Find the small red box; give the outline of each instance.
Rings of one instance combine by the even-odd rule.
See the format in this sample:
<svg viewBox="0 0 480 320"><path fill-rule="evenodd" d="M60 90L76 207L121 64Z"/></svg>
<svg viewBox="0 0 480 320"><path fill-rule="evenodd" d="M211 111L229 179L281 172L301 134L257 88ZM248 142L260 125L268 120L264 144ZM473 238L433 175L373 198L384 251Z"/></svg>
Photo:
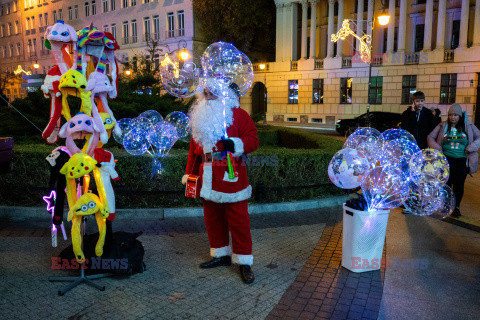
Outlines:
<svg viewBox="0 0 480 320"><path fill-rule="evenodd" d="M195 199L200 198L200 193L201 185L200 181L201 181L200 177L201 176L189 174L187 180L185 194L186 197L195 198Z"/></svg>

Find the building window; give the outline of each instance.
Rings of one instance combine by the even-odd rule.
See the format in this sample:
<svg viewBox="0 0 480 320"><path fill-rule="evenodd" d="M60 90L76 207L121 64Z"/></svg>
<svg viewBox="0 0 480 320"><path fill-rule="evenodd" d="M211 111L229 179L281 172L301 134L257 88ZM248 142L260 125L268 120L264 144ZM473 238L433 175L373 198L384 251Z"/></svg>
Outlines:
<svg viewBox="0 0 480 320"><path fill-rule="evenodd" d="M69 20L72 20L73 18L73 11L72 7L68 7L68 16Z"/></svg>
<svg viewBox="0 0 480 320"><path fill-rule="evenodd" d="M415 52L420 52L422 49L423 51L424 33L425 25L423 24L417 24L415 27Z"/></svg>
<svg viewBox="0 0 480 320"><path fill-rule="evenodd" d="M26 30L30 30L30 19L28 16L26 19ZM3 24L2 26L2 37L6 35L5 31L5 27Z"/></svg>
<svg viewBox="0 0 480 320"><path fill-rule="evenodd" d="M35 27L35 18L33 15L31 18L31 29L34 29Z"/></svg>
<svg viewBox="0 0 480 320"><path fill-rule="evenodd" d="M136 43L137 41L137 24L136 20L132 20L131 24L132 36L132 43Z"/></svg>
<svg viewBox="0 0 480 320"><path fill-rule="evenodd" d="M126 22L123 22L123 42L124 44L128 44L130 42L128 41L129 35L129 31L128 22L124 21Z"/></svg>
<svg viewBox="0 0 480 320"><path fill-rule="evenodd" d="M455 103L456 92L457 74L442 74L441 76L440 93L440 104L451 104Z"/></svg>
<svg viewBox="0 0 480 320"><path fill-rule="evenodd" d="M127 0L122 0L122 6L123 8L127 8L129 3L129 1Z"/></svg>
<svg viewBox="0 0 480 320"><path fill-rule="evenodd" d="M111 27L111 32L114 38L116 38L116 24L112 24Z"/></svg>
<svg viewBox="0 0 480 320"><path fill-rule="evenodd" d="M57 14L56 10L53 10L53 22L56 23L57 19Z"/></svg>
<svg viewBox="0 0 480 320"><path fill-rule="evenodd" d="M9 22L8 25L8 34L9 36L14 34L13 31L13 27L12 23Z"/></svg>
<svg viewBox="0 0 480 320"><path fill-rule="evenodd" d="M78 5L75 5L74 8L74 15L75 19L78 19Z"/></svg>
<svg viewBox="0 0 480 320"><path fill-rule="evenodd" d="M135 6L136 4L136 0L131 0L131 6Z"/></svg>
<svg viewBox="0 0 480 320"><path fill-rule="evenodd" d="M351 104L352 102L352 86L353 78L341 78L340 85L340 104Z"/></svg>
<svg viewBox="0 0 480 320"><path fill-rule="evenodd" d="M460 26L460 20L454 20L452 24L452 34L451 41L450 46L451 44L451 49L456 49L459 45Z"/></svg>
<svg viewBox="0 0 480 320"><path fill-rule="evenodd" d="M416 92L416 88L417 76L415 75L404 75L402 81L402 95L401 104L405 105L409 104L408 105L412 103L411 97L414 92Z"/></svg>
<svg viewBox="0 0 480 320"><path fill-rule="evenodd" d="M44 13L44 22L45 24L43 25L48 26L48 13Z"/></svg>
<svg viewBox="0 0 480 320"><path fill-rule="evenodd" d="M149 3L150 3L150 0L144 0L144 4Z"/></svg>
<svg viewBox="0 0 480 320"><path fill-rule="evenodd" d="M102 0L102 5L104 14L106 12L108 12L108 0Z"/></svg>
<svg viewBox="0 0 480 320"><path fill-rule="evenodd" d="M10 47L10 56L13 57L14 55L14 48L13 44L10 44L9 49Z"/></svg>
<svg viewBox="0 0 480 320"><path fill-rule="evenodd" d="M312 103L317 104L323 104L323 96L324 80L322 79L313 79L312 99Z"/></svg>
<svg viewBox="0 0 480 320"><path fill-rule="evenodd" d="M103 28L104 32L109 32L109 26L108 25L104 25Z"/></svg>
<svg viewBox="0 0 480 320"><path fill-rule="evenodd" d="M382 96L383 78L382 76L378 76L376 77L371 77L371 83L369 87L369 94L368 96L369 104L382 104Z"/></svg>
<svg viewBox="0 0 480 320"><path fill-rule="evenodd" d="M19 20L15 21L15 33L18 34L20 33L19 21L17 21Z"/></svg>
<svg viewBox="0 0 480 320"><path fill-rule="evenodd" d="M149 41L151 38L150 17L145 17L144 20L144 25L145 41Z"/></svg>
<svg viewBox="0 0 480 320"><path fill-rule="evenodd" d="M168 25L167 37L170 38L174 37L174 13L172 12L168 13L167 14L167 27Z"/></svg>
<svg viewBox="0 0 480 320"><path fill-rule="evenodd" d="M298 88L299 88L298 84L298 80L289 80L288 83L288 103L291 104L298 104Z"/></svg>
<svg viewBox="0 0 480 320"><path fill-rule="evenodd" d="M178 36L183 36L185 35L184 22L184 11L182 10L177 12L178 34Z"/></svg>
<svg viewBox="0 0 480 320"><path fill-rule="evenodd" d="M33 42L33 55L37 56L36 55L36 48L37 50L36 44L36 40L34 37Z"/></svg>
<svg viewBox="0 0 480 320"><path fill-rule="evenodd" d="M64 10L60 9L58 11L58 16L59 20L63 20L63 11Z"/></svg>
<svg viewBox="0 0 480 320"><path fill-rule="evenodd" d="M85 5L85 16L89 16L90 14L90 7L88 2L85 2L84 7Z"/></svg>
<svg viewBox="0 0 480 320"><path fill-rule="evenodd" d="M18 8L18 1L16 0L13 2L13 8L14 12L16 12Z"/></svg>
<svg viewBox="0 0 480 320"><path fill-rule="evenodd" d="M116 9L115 0L111 0L110 10L113 11Z"/></svg>
<svg viewBox="0 0 480 320"><path fill-rule="evenodd" d="M19 43L17 43L17 55L20 56L21 54L21 44Z"/></svg>
<svg viewBox="0 0 480 320"><path fill-rule="evenodd" d="M159 40L160 36L159 21L159 16L157 15L158 16L153 16L154 35L154 39L157 40Z"/></svg>
<svg viewBox="0 0 480 320"><path fill-rule="evenodd" d="M95 15L96 13L96 1L94 0L92 0L91 5L91 9L92 15Z"/></svg>

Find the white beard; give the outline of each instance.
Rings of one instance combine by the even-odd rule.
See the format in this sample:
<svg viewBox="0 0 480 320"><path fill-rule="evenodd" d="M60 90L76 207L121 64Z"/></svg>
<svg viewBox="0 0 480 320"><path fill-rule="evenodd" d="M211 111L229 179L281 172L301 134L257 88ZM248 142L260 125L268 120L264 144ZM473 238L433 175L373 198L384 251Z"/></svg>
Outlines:
<svg viewBox="0 0 480 320"><path fill-rule="evenodd" d="M225 128L228 128L233 122L233 113L232 108L238 107L238 99L225 98L225 106L224 106L221 98L214 100L207 100L198 94L197 101L191 106L190 113L190 124L192 132L192 137L204 150L204 152L212 152L215 146L225 133Z"/></svg>

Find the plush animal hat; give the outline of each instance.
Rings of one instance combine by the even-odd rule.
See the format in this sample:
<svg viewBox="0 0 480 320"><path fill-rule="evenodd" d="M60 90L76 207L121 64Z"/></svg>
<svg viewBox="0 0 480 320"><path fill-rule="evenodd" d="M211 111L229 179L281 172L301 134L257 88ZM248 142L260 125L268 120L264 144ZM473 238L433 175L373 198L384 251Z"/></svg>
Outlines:
<svg viewBox="0 0 480 320"><path fill-rule="evenodd" d="M76 45L78 38L77 34L74 28L70 25L66 24L61 20L57 20L57 22L52 26L47 27L45 34L45 47L52 51L55 61L59 67L63 75L69 69L69 65L72 66L72 62L69 55L64 49L70 44Z"/></svg>
<svg viewBox="0 0 480 320"><path fill-rule="evenodd" d="M117 60L114 54L114 51L120 49L120 48L114 36L109 32L105 32L105 37L111 41L112 42L113 50L109 47L105 47L105 53L107 60L111 67L111 71L112 85L114 85L115 91L110 94L109 95L110 98L116 98L118 91L118 78L117 74L118 70L118 65Z"/></svg>
<svg viewBox="0 0 480 320"><path fill-rule="evenodd" d="M58 130L59 130L61 121L62 105L61 93L59 89L59 82L61 77L61 73L60 69L58 65L56 65L48 72L45 78L44 83L41 88L44 93L45 97L51 99L50 113L50 117L49 122L46 127L42 134L42 137L47 140L48 143L55 143L58 139Z"/></svg>

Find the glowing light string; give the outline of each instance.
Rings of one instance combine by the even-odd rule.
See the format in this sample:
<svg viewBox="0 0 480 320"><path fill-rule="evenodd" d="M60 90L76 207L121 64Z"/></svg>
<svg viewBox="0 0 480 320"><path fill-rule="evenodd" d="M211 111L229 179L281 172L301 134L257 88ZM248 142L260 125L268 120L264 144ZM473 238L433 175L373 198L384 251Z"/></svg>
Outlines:
<svg viewBox="0 0 480 320"><path fill-rule="evenodd" d="M170 58L170 56L166 52L164 60L162 60L161 65L162 67L166 67L170 65L173 67L174 76L175 78L179 78L179 65L178 63L174 63Z"/></svg>
<svg viewBox="0 0 480 320"><path fill-rule="evenodd" d="M18 65L16 70L13 71L15 75L18 75L22 73L22 72L26 74L27 75L29 75L33 74L29 71L25 71L21 66L22 65Z"/></svg>
<svg viewBox="0 0 480 320"><path fill-rule="evenodd" d="M369 63L371 58L371 36L366 34L361 37L354 32L350 27L350 19L345 19L342 23L342 28L335 34L331 34L331 41L336 42L339 40L344 40L350 35L356 38L360 43L360 52L362 60L366 63Z"/></svg>
<svg viewBox="0 0 480 320"><path fill-rule="evenodd" d="M47 203L47 211L51 213L52 217L52 226L51 230L52 244L53 247L57 247L57 228L55 224L53 224L53 220L55 205L56 195L56 191L52 190L49 196L43 196L43 200ZM63 222L62 221L61 228L64 240L67 240L67 238Z"/></svg>

